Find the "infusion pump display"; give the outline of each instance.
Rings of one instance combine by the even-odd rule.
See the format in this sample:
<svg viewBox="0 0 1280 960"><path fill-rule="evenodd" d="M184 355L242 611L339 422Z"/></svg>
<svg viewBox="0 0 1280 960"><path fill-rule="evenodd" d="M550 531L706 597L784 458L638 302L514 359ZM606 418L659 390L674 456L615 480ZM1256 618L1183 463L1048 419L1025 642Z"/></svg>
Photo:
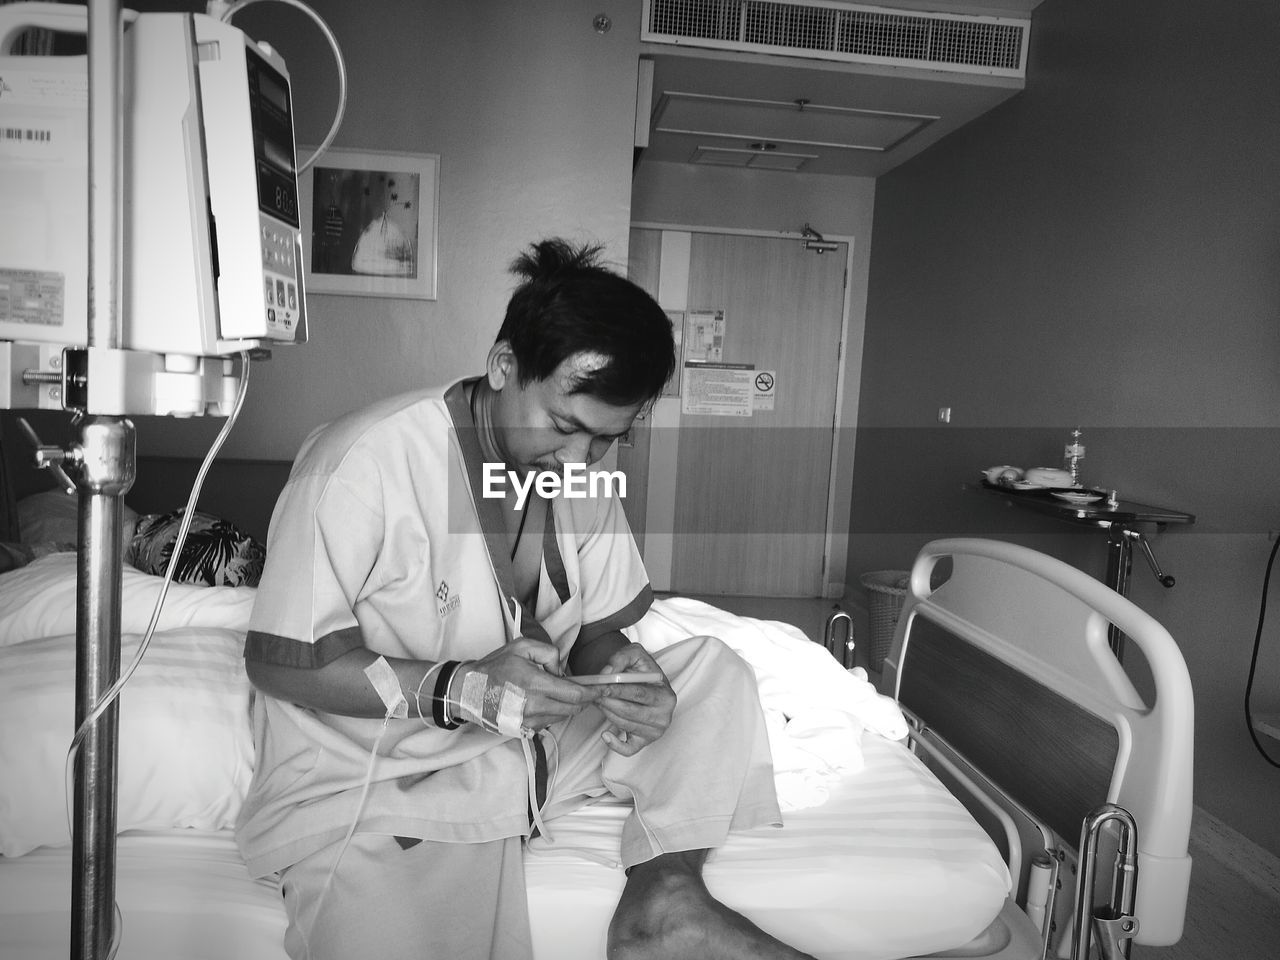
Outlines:
<svg viewBox="0 0 1280 960"><path fill-rule="evenodd" d="M301 274L298 193L289 88L287 78L252 50L246 50L246 59L250 113L252 120L258 206L260 212L264 305L268 335L274 339L291 340L302 321Z"/></svg>
<svg viewBox="0 0 1280 960"><path fill-rule="evenodd" d="M257 346L306 341L306 314L290 84L284 59L231 25L201 13L142 13L127 22L121 48L123 172L120 321L120 348L157 354L219 357ZM0 210L7 211L0 235L0 340L81 347L87 341L88 79L86 56L0 56L6 95L0 101L0 128L45 131L41 136L19 142L0 140ZM64 33L87 32L86 7L66 4ZM29 8L50 4L0 4L0 36Z"/></svg>
<svg viewBox="0 0 1280 960"><path fill-rule="evenodd" d="M288 80L250 49L247 54L248 89L254 133L254 143L258 174L258 194L260 208L295 227L299 226L298 198L292 121Z"/></svg>

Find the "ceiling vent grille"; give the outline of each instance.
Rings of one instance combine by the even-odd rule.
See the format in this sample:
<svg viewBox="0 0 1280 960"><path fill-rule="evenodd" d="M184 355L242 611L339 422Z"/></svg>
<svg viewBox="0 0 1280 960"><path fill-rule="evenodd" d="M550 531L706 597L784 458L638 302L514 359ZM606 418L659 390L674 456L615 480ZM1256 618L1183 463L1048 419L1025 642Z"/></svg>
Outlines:
<svg viewBox="0 0 1280 960"><path fill-rule="evenodd" d="M940 70L1024 78L1030 20L904 11L846 3L797 0L646 0L642 41L865 63L913 66Z"/></svg>

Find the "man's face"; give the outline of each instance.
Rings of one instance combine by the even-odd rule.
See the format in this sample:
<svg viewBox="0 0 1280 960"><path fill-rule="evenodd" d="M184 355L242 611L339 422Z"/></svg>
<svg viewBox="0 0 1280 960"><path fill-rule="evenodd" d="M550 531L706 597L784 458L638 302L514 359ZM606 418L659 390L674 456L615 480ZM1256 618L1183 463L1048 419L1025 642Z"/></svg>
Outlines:
<svg viewBox="0 0 1280 960"><path fill-rule="evenodd" d="M493 407L496 441L500 453L510 468L524 471L543 470L559 472L564 464L593 464L604 456L613 442L629 430L642 405L614 406L589 395L570 392L578 378L604 364L605 358L582 353L565 359L549 378L520 385L514 357L510 357L499 386L490 381L497 391Z"/></svg>

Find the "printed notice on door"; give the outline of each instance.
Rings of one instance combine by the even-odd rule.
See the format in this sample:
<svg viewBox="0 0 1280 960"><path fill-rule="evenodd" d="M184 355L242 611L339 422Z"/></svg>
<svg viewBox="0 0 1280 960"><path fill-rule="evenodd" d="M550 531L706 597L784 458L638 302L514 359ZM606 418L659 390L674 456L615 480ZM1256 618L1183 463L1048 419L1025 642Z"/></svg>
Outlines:
<svg viewBox="0 0 1280 960"><path fill-rule="evenodd" d="M685 363L694 362L717 363L723 360L725 333L725 318L723 309L713 311L690 311L685 314L682 350Z"/></svg>
<svg viewBox="0 0 1280 960"><path fill-rule="evenodd" d="M682 412L686 414L744 417L751 417L755 384L754 364L734 364L686 362L684 369L684 386L682 400Z"/></svg>

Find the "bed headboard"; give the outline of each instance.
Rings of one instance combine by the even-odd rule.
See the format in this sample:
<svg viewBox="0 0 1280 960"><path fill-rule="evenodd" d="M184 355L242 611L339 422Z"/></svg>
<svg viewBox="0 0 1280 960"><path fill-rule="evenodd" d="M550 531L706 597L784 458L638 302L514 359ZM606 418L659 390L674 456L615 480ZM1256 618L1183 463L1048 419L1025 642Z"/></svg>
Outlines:
<svg viewBox="0 0 1280 960"><path fill-rule="evenodd" d="M197 509L230 521L265 544L271 513L290 472L291 460L232 459L220 457L213 461L201 492ZM171 512L184 506L201 462L199 458L139 455L136 462L136 479L124 501L140 514ZM54 478L34 466L34 453L28 440L17 430L12 412L0 412L0 541L13 515L5 510L6 501L53 488ZM63 438L67 432L64 416L37 412L22 412L47 443Z"/></svg>
<svg viewBox="0 0 1280 960"><path fill-rule="evenodd" d="M1181 936L1190 870L1187 843L1190 826L1194 713L1190 681L1182 655L1166 630L1138 607L1084 572L1027 548L992 540L960 539L928 543L915 561L895 640L885 664L884 688L1004 791L1042 819L1073 848L1078 841L1083 818L1105 802L1128 809L1137 823L1139 943L1173 944ZM1156 696L1149 703L1140 695L1107 644L1108 626L1114 622L1140 649L1151 672Z"/></svg>
<svg viewBox="0 0 1280 960"><path fill-rule="evenodd" d="M220 459L214 460L206 476L197 507L201 511L230 521L265 544L272 510L289 475L291 463L287 461ZM184 505L201 463L194 458L139 456L137 460L137 478L124 500L140 514L169 512Z"/></svg>

